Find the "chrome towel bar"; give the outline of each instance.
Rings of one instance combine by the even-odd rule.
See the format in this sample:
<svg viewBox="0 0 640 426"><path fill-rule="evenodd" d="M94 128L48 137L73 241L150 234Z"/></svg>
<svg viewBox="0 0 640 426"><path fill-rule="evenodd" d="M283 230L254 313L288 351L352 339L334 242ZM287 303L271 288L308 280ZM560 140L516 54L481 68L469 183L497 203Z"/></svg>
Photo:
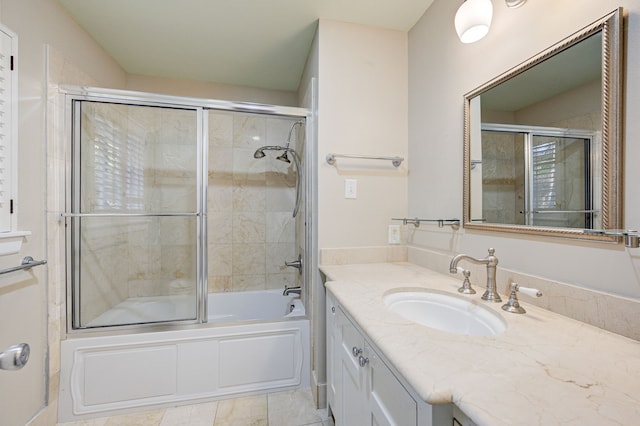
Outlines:
<svg viewBox="0 0 640 426"><path fill-rule="evenodd" d="M391 161L394 167L399 167L404 159L403 157L399 157L397 156L393 157L379 156L357 155L338 154L332 153L326 154L326 159L327 163L331 165L335 164L337 157L344 158L366 159L373 160L380 160Z"/></svg>
<svg viewBox="0 0 640 426"><path fill-rule="evenodd" d="M459 229L460 225L460 219L420 219L416 217L412 219L410 218L392 218L392 220L402 221L403 225L412 224L416 227L419 227L421 222L433 223L437 223L438 227L442 228L444 226L451 226L452 229L455 230Z"/></svg>
<svg viewBox="0 0 640 426"><path fill-rule="evenodd" d="M625 247L630 248L636 248L640 247L640 232L636 230L610 229L612 230L592 229L584 229L583 233L587 234L596 235L600 235L620 237L624 237Z"/></svg>
<svg viewBox="0 0 640 426"><path fill-rule="evenodd" d="M9 273L21 270L26 270L36 266L47 264L46 260L35 261L31 256L25 256L19 266L7 268L0 271L0 275Z"/></svg>

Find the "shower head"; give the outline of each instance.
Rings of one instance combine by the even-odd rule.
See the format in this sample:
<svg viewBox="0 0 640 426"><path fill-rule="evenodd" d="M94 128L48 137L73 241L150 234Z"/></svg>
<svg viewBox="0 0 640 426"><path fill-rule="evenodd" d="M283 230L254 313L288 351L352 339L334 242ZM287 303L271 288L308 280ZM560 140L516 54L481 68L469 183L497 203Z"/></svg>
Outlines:
<svg viewBox="0 0 640 426"><path fill-rule="evenodd" d="M287 142L285 147L277 147L282 149L285 151L280 156L276 157L276 159L284 162L290 164L291 162L288 157L287 152L290 150L289 146L291 142L293 131L296 125L303 125L305 121L295 121L291 126L288 133Z"/></svg>
<svg viewBox="0 0 640 426"><path fill-rule="evenodd" d="M276 159L287 163L291 163L291 162L288 157L286 149L280 156L276 157Z"/></svg>
<svg viewBox="0 0 640 426"><path fill-rule="evenodd" d="M254 158L259 159L265 157L265 151L284 151L280 156L276 157L279 160L288 163L292 163L289 159L288 155L290 152L296 171L296 199L293 213L293 217L295 218L299 210L301 198L302 198L302 173L300 159L297 153L294 149L287 146L278 146L266 145L257 149L254 153Z"/></svg>

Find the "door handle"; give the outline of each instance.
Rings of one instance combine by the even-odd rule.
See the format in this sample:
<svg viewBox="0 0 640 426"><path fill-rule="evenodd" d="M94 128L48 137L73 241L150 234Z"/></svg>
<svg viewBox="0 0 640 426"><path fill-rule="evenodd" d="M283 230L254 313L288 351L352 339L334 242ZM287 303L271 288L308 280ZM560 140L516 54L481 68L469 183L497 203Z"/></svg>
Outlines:
<svg viewBox="0 0 640 426"><path fill-rule="evenodd" d="M8 348L4 351L0 353L0 370L17 370L22 368L28 361L30 352L30 348L28 344L24 343L13 345Z"/></svg>

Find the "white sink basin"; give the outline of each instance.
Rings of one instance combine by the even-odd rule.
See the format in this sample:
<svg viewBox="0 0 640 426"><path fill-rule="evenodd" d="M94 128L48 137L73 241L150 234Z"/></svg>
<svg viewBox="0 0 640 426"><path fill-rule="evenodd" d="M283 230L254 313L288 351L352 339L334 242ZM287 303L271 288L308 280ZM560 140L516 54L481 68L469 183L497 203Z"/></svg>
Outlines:
<svg viewBox="0 0 640 426"><path fill-rule="evenodd" d="M505 320L496 312L472 300L455 295L431 290L418 290L414 291L400 291L390 293L384 296L384 302L388 309L408 320L428 327L451 333L476 336L488 336L502 333L507 327Z"/></svg>

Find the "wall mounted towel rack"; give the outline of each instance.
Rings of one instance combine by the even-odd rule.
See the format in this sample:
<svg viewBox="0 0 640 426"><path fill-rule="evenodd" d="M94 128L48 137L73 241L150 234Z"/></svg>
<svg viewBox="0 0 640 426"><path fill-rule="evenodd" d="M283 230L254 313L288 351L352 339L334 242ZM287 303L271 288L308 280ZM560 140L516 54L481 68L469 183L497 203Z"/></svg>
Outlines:
<svg viewBox="0 0 640 426"><path fill-rule="evenodd" d="M32 256L25 256L22 261L21 265L0 270L0 275L1 275L21 270L26 270L36 266L47 264L46 260L35 261Z"/></svg>
<svg viewBox="0 0 640 426"><path fill-rule="evenodd" d="M417 228L419 227L421 222L437 224L441 229L444 225L449 226L454 230L458 230L460 226L460 219L421 219L417 218L392 218L392 220L402 221L404 225L413 224Z"/></svg>
<svg viewBox="0 0 640 426"><path fill-rule="evenodd" d="M394 156L396 157L379 156L357 155L328 153L326 156L327 163L331 165L335 164L337 158L353 158L357 159L380 160L391 161L394 167L399 167L404 159L403 157Z"/></svg>
<svg viewBox="0 0 640 426"><path fill-rule="evenodd" d="M583 233L587 234L596 235L604 235L609 236L624 237L625 247L630 248L640 248L640 232L636 230L630 230L616 229L608 230L588 229L584 229Z"/></svg>

